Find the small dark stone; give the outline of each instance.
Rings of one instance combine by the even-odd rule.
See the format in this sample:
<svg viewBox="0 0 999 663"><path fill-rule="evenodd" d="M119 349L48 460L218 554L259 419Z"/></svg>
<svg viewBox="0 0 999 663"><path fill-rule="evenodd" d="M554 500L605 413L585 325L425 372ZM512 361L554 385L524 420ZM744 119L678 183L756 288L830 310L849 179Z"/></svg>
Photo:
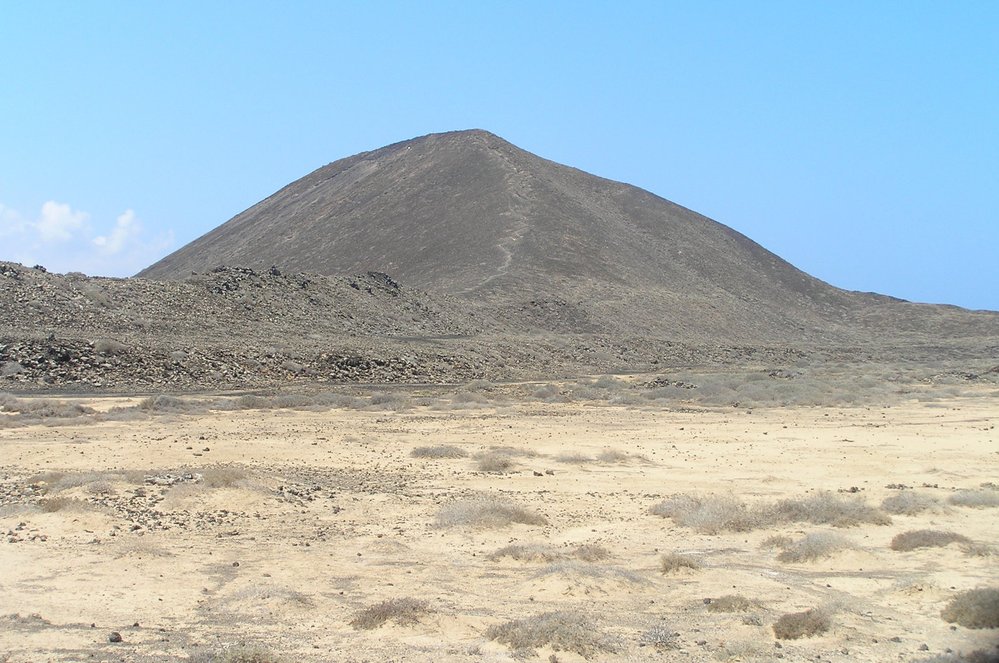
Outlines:
<svg viewBox="0 0 999 663"><path fill-rule="evenodd" d="M116 631L112 631L109 635L108 640L112 643L119 643L123 641L123 639L120 633Z"/></svg>
<svg viewBox="0 0 999 663"><path fill-rule="evenodd" d="M928 645L924 643L925 644L921 644L918 649L920 651L928 651L929 649Z"/></svg>
<svg viewBox="0 0 999 663"><path fill-rule="evenodd" d="M233 567L239 567L240 565L241 564L237 561L234 561L232 564Z"/></svg>

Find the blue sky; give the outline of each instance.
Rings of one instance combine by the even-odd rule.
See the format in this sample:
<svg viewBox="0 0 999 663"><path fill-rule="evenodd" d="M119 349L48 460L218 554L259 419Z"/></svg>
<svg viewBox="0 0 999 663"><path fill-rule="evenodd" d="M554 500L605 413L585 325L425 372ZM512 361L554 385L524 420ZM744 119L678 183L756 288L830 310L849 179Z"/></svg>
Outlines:
<svg viewBox="0 0 999 663"><path fill-rule="evenodd" d="M0 258L99 275L128 275L202 234L294 180L337 158L431 132L478 127L487 129L538 155L639 186L731 226L803 269L839 287L999 311L999 2L547 2L336 3L332 2L0 2Z"/></svg>

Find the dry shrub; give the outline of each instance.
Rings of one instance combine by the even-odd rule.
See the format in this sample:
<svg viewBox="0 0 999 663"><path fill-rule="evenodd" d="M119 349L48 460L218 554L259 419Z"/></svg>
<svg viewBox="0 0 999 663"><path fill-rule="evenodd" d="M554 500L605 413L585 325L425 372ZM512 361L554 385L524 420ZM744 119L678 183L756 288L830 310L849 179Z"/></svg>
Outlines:
<svg viewBox="0 0 999 663"><path fill-rule="evenodd" d="M19 398L7 393L0 393L0 412L16 413L15 417L4 418L12 423L23 425L34 423L48 420L75 419L85 415L95 414L95 410L80 403L60 400L29 398Z"/></svg>
<svg viewBox="0 0 999 663"><path fill-rule="evenodd" d="M707 608L709 612L722 612L727 613L748 611L754 607L754 602L741 595L726 595L716 599L712 599Z"/></svg>
<svg viewBox="0 0 999 663"><path fill-rule="evenodd" d="M795 563L816 560L829 557L842 550L854 547L848 540L837 534L826 532L817 532L808 534L800 540L789 545L777 555L777 559L782 562Z"/></svg>
<svg viewBox="0 0 999 663"><path fill-rule="evenodd" d="M357 612L349 623L355 628L368 630L380 627L387 622L391 621L404 626L418 623L421 617L432 612L427 601L408 597L387 600Z"/></svg>
<svg viewBox="0 0 999 663"><path fill-rule="evenodd" d="M545 517L535 513L508 500L499 498L469 498L455 501L441 508L436 518L436 526L441 527L502 527L515 523L531 525L545 525L549 523Z"/></svg>
<svg viewBox="0 0 999 663"><path fill-rule="evenodd" d="M782 549L786 548L792 544L794 540L790 537L785 535L772 535L764 539L760 544L760 548L767 550Z"/></svg>
<svg viewBox="0 0 999 663"><path fill-rule="evenodd" d="M423 446L415 448L411 453L411 457L418 458L444 459L451 458L463 458L469 456L466 451L458 447L451 445L436 445L434 446Z"/></svg>
<svg viewBox="0 0 999 663"><path fill-rule="evenodd" d="M658 622L642 633L639 639L640 646L650 646L654 647L658 650L680 649L679 634L672 629L667 623L662 622Z"/></svg>
<svg viewBox="0 0 999 663"><path fill-rule="evenodd" d="M611 557L611 552L604 547L597 544L583 544L576 547L572 554L572 556L583 561L590 562L602 561Z"/></svg>
<svg viewBox="0 0 999 663"><path fill-rule="evenodd" d="M969 629L999 628L999 588L978 588L959 593L953 598L942 611L941 616L947 623L956 623Z"/></svg>
<svg viewBox="0 0 999 663"><path fill-rule="evenodd" d="M249 478L249 474L245 467L232 464L222 464L203 468L201 471L203 485L209 488L230 488L243 486Z"/></svg>
<svg viewBox="0 0 999 663"><path fill-rule="evenodd" d="M89 494L97 496L111 495L115 493L114 485L109 480L98 480L88 483L85 487L85 491Z"/></svg>
<svg viewBox="0 0 999 663"><path fill-rule="evenodd" d="M585 464L593 462L594 458L578 453L567 453L556 456L555 460L562 463L571 464Z"/></svg>
<svg viewBox="0 0 999 663"><path fill-rule="evenodd" d="M905 552L921 548L936 547L942 547L954 542L965 543L972 543L969 538L950 531L926 529L903 532L897 535L891 541L890 546L892 550Z"/></svg>
<svg viewBox="0 0 999 663"><path fill-rule="evenodd" d="M280 663L281 659L275 654L264 648L256 646L250 647L240 647L227 649L219 655L210 659L214 663Z"/></svg>
<svg viewBox="0 0 999 663"><path fill-rule="evenodd" d="M619 450L613 449L606 449L597 456L597 460L604 463L615 463L626 462L632 457L628 454Z"/></svg>
<svg viewBox="0 0 999 663"><path fill-rule="evenodd" d="M565 651L577 653L585 658L590 658L601 653L613 653L617 651L617 647L610 639L603 635L589 619L578 613L566 611L554 611L489 627L485 634L486 638L508 645L520 656L533 655L535 648L548 646L555 651Z"/></svg>
<svg viewBox="0 0 999 663"><path fill-rule="evenodd" d="M634 572L604 565L598 565L568 560L559 560L550 564L538 572L535 577L542 577L552 575L558 575L566 577L583 577L597 579L615 579L637 584L645 583L646 579Z"/></svg>
<svg viewBox="0 0 999 663"><path fill-rule="evenodd" d="M962 551L966 556L973 557L986 557L999 556L999 547L984 543L971 542L962 546Z"/></svg>
<svg viewBox="0 0 999 663"><path fill-rule="evenodd" d="M39 500L39 507L43 512L50 513L72 510L83 510L89 507L88 502L74 498L59 496L57 497L49 497Z"/></svg>
<svg viewBox="0 0 999 663"><path fill-rule="evenodd" d="M831 617L824 610L816 608L800 612L783 614L773 625L773 630L777 639L787 640L811 637L828 631L831 626Z"/></svg>
<svg viewBox="0 0 999 663"><path fill-rule="evenodd" d="M937 507L939 503L937 499L931 495L905 490L904 490L884 499L881 504L881 508L891 514L898 515L915 515L924 511Z"/></svg>
<svg viewBox="0 0 999 663"><path fill-rule="evenodd" d="M948 498L948 502L953 505L975 508L989 508L999 506L999 491L992 489L980 489L978 490L962 490L955 493Z"/></svg>
<svg viewBox="0 0 999 663"><path fill-rule="evenodd" d="M788 521L827 524L836 527L849 527L867 523L879 525L891 524L891 518L879 510L866 504L861 498L844 498L827 491L823 491L804 498L779 500L774 507L779 517Z"/></svg>
<svg viewBox="0 0 999 663"><path fill-rule="evenodd" d="M569 558L574 558L587 562L595 562L607 559L611 556L610 552L604 547L594 544L582 544L571 550L560 550L551 546L536 544L512 544L499 549L490 555L489 559L496 560L507 557L520 561L529 561L552 562Z"/></svg>
<svg viewBox="0 0 999 663"><path fill-rule="evenodd" d="M492 473L503 473L511 471L515 465L514 460L508 455L504 453L489 453L479 458L477 465L478 471Z"/></svg>
<svg viewBox="0 0 999 663"><path fill-rule="evenodd" d="M761 526L768 518L763 511L750 509L742 502L733 496L696 496L679 494L671 496L651 508L650 513L664 517L669 517L678 525L690 527L712 535L722 531L748 531Z"/></svg>
<svg viewBox="0 0 999 663"><path fill-rule="evenodd" d="M663 574L675 573L684 570L690 570L697 571L702 568L702 564L696 559L691 556L673 552L662 555L660 562L660 569Z"/></svg>

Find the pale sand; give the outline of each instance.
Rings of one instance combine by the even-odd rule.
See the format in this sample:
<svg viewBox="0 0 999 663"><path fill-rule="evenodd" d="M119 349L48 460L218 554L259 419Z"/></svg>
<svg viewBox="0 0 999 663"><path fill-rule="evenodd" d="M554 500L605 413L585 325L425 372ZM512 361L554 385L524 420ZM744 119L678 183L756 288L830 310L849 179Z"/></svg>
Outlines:
<svg viewBox="0 0 999 663"><path fill-rule="evenodd" d="M950 493L999 480L999 404L987 397L885 408L812 408L681 412L608 406L530 405L448 412L248 411L202 416L161 416L141 421L0 430L3 483L10 490L42 471L94 472L82 485L50 493L88 501L46 514L32 496L0 510L0 558L0 661L173 660L255 644L287 661L513 661L514 651L483 636L488 626L553 610L574 610L590 616L618 651L596 653L591 660L760 660L905 661L996 646L997 631L954 628L939 617L948 600L963 589L999 585L997 557L966 555L959 544L902 553L888 548L894 534L923 527L950 530L999 547L999 510L945 506ZM837 528L799 523L743 533L703 534L647 512L672 493L732 494L751 502L853 488L872 506L896 492L887 484L904 484L940 499L942 507L913 516L894 516L892 525ZM498 529L438 528L433 521L443 503L479 494L506 496L548 518L549 526L514 525ZM796 538L815 531L837 531L857 547L816 562L782 563L759 543L776 533ZM517 458L516 473L480 474L473 459L420 459L409 456L416 446L453 444L474 455L495 445L525 448L539 455ZM544 561L490 560L489 553L513 543L550 545L568 552L579 543L599 544L612 554L606 562L570 562L552 570ZM433 610L415 625L356 630L349 623L357 611L387 598L425 598ZM812 638L777 643L771 626L780 614L822 606L832 614L832 630ZM133 495L145 473L237 463L245 472L204 474L228 485L145 486L146 498ZM702 570L664 576L658 569L662 552L694 554L703 564ZM703 599L739 593L759 603L746 613L710 613ZM641 634L660 621L679 634L677 651L639 645ZM632 455L625 462L562 462L557 456L572 453L594 457L609 448ZM541 647L535 660L579 661L580 655ZM85 483L111 479L115 495L94 495ZM159 513L134 518L127 512L143 505ZM109 632L120 631L123 643L108 643Z"/></svg>

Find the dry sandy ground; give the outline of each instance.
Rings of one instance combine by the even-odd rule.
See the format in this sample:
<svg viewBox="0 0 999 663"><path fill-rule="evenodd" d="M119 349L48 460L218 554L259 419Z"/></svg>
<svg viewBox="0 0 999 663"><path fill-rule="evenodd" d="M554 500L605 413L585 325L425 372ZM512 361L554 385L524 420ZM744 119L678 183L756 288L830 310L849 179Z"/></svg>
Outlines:
<svg viewBox="0 0 999 663"><path fill-rule="evenodd" d="M0 430L0 534L0 661L286 660L291 661L429 661L584 660L572 647L590 636L589 660L750 660L909 661L996 647L997 630L957 627L942 620L941 611L960 590L997 585L997 558L979 544L974 555L962 543L899 552L889 548L894 535L916 529L949 530L984 545L999 545L999 509L949 505L955 491L999 481L999 406L993 397L879 408L669 411L608 406L530 404L454 411L242 411L193 416L156 416L138 421ZM648 512L670 494L729 495L754 503L831 491L834 498L861 499L874 506L900 491L891 484L902 484L938 503L917 515L893 515L891 524L846 527L792 521L748 532L705 533ZM475 496L503 497L545 518L548 524L493 527L441 526L436 520L443 505ZM519 650L485 637L488 627L553 611L568 611L565 620L590 620L566 642ZM785 563L763 540L825 531L843 535L851 547L818 560ZM364 609L400 597L427 601L414 623L355 629L350 622ZM777 641L772 625L782 614L819 607L832 615L829 631L809 638ZM503 445L532 452L514 456L513 472L478 472L475 455ZM491 553L512 544L539 545L548 559L494 558ZM414 447L452 444L470 454L463 458L412 458ZM661 557L674 551L695 559L702 568L662 573ZM751 600L738 612L712 612L706 600L734 594ZM587 561L576 556L581 543L602 547L608 557ZM186 471L201 474L166 487L146 482Z"/></svg>

